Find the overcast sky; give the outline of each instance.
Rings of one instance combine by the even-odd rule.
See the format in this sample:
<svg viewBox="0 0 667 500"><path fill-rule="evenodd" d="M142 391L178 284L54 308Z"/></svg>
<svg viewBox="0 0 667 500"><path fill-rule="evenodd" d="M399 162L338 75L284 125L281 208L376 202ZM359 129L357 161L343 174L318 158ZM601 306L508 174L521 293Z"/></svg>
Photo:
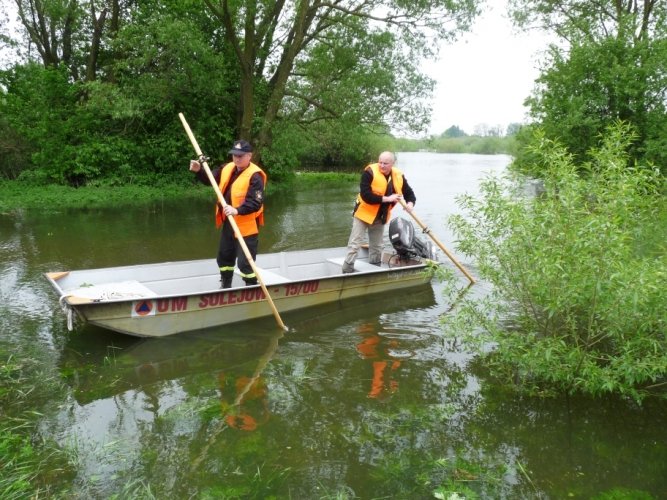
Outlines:
<svg viewBox="0 0 667 500"><path fill-rule="evenodd" d="M434 95L432 120L430 134L439 135L452 125L456 125L469 134L473 133L476 125L485 124L492 127L499 125L505 129L509 123L521 123L526 121L523 102L531 93L534 80L538 77L537 65L538 57L546 46L546 38L534 33L530 35L514 33L506 14L505 0L487 0L481 15L470 32L461 37L458 42L442 47L439 60L434 64L427 64L426 72L438 82Z"/></svg>

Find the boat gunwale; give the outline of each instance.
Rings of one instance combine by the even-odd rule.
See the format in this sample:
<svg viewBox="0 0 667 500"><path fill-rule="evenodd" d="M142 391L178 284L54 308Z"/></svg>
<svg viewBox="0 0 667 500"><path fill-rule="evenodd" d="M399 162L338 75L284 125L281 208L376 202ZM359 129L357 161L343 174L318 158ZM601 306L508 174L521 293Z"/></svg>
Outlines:
<svg viewBox="0 0 667 500"><path fill-rule="evenodd" d="M139 300L158 300L170 298L199 296L230 291L256 289L261 285L239 286L225 289L217 288L205 289L192 292L180 293L157 294L152 297L139 297L117 298L91 299L79 297L80 301L70 302L69 298L76 298L77 296L67 292L59 286L57 280L74 272L79 273L120 269L128 269L171 264L182 264L206 262L215 259L197 259L185 261L172 261L124 266L113 266L105 268L96 268L59 272L48 272L43 274L59 294L59 299L73 307L90 306L108 304L130 303ZM376 274L386 274L392 272L405 272L417 269L426 269L431 261L438 266L441 262L425 260L419 263L392 267L379 267L375 269L369 269L357 270L352 273L343 273L295 279L290 279L278 273L274 273L286 280L278 283L264 283L268 287L274 287L317 280L346 279L350 280L360 276ZM55 274L61 275L54 279L51 275ZM280 252L275 253L263 255L275 255ZM145 283L145 280L138 283Z"/></svg>

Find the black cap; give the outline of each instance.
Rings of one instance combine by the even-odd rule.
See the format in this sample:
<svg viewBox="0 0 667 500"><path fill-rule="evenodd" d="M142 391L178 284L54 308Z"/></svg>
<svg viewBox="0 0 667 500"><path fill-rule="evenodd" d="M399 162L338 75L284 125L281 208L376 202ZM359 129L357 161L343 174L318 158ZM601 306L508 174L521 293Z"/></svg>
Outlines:
<svg viewBox="0 0 667 500"><path fill-rule="evenodd" d="M234 143L232 148L229 152L229 154L236 155L242 155L247 153L251 153L253 150L251 144L244 140L239 140Z"/></svg>

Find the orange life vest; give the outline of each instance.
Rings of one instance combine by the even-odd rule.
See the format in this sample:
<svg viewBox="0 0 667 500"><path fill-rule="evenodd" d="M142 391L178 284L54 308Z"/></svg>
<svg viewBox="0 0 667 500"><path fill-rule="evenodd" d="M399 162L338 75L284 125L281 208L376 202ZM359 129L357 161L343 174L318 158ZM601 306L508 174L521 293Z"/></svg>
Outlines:
<svg viewBox="0 0 667 500"><path fill-rule="evenodd" d="M379 211L381 204L370 204L365 202L359 193L357 197L358 206L354 215L359 219L369 224L373 223ZM379 196L384 196L387 190L388 181L384 174L380 171L378 162L366 166L364 170L371 170L373 177L370 188L373 193ZM403 175L401 171L393 166L390 173L394 192L402 195L403 181ZM387 221L389 221L393 205L389 205L387 216Z"/></svg>
<svg viewBox="0 0 667 500"><path fill-rule="evenodd" d="M250 180L253 174L260 173L263 179L264 187L266 187L267 177L265 173L261 168L251 162L248 167L241 173L231 186L231 205L235 207L242 205L246 197L250 184ZM264 223L264 208L263 203L259 210L250 214L234 216L234 219L243 237L259 233L258 224L263 227ZM224 193L228 183L236 167L234 163L230 162L223 167L221 171L219 186L221 193ZM226 217L219 204L216 204L216 225L219 229Z"/></svg>

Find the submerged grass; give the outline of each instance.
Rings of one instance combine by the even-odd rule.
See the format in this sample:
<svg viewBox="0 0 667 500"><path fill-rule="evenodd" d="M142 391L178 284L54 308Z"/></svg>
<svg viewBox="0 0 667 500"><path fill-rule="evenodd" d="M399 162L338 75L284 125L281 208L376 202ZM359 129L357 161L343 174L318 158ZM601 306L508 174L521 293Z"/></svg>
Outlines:
<svg viewBox="0 0 667 500"><path fill-rule="evenodd" d="M34 392L35 387L31 380L37 380L27 374L32 368L30 360L19 361L1 351L0 356L3 360L0 364L0 467L2 471L0 478L0 497L5 500L43 497L54 498L67 498L67 491L53 491L54 477L67 477L71 468L67 451L60 448L54 443L41 440L37 431L37 425L40 414L30 407L30 394ZM47 386L49 382L45 377L41 377L41 384Z"/></svg>
<svg viewBox="0 0 667 500"><path fill-rule="evenodd" d="M502 491L503 477L508 471L503 463L494 463L492 458L465 460L465 450L457 450L452 456L444 457L425 456L422 450L411 450L396 457L388 458L379 464L372 475L386 487L387 493L400 498L424 498L451 499L505 498Z"/></svg>

